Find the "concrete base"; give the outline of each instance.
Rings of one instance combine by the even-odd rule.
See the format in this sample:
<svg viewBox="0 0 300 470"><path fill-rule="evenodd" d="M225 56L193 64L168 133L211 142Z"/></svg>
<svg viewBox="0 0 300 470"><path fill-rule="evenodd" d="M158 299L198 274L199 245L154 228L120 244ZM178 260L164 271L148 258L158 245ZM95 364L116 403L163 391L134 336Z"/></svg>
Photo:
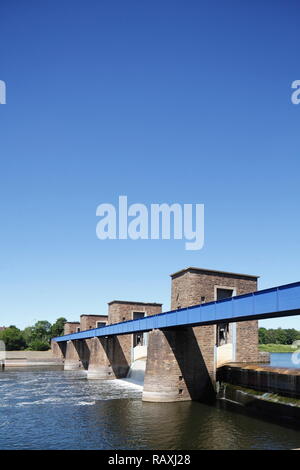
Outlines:
<svg viewBox="0 0 300 470"><path fill-rule="evenodd" d="M82 363L79 361L65 360L64 365L64 370L78 370L83 368Z"/></svg>
<svg viewBox="0 0 300 470"><path fill-rule="evenodd" d="M87 373L87 378L90 379L103 379L101 380L113 379L115 378L106 351L107 350L109 341L108 338L100 338L96 337L89 340L90 354L90 358Z"/></svg>
<svg viewBox="0 0 300 470"><path fill-rule="evenodd" d="M87 378L89 379L104 380L115 379L115 375L113 373L111 369L111 367L102 367L98 366L100 367L90 368L88 369L87 374Z"/></svg>
<svg viewBox="0 0 300 470"><path fill-rule="evenodd" d="M149 335L148 353L142 401L159 402L168 402L194 400L207 401L212 401L215 399L214 380L214 346L207 342L214 338L210 331L208 327L187 328L178 330L153 330ZM200 349L201 340L203 340L203 345L205 352Z"/></svg>

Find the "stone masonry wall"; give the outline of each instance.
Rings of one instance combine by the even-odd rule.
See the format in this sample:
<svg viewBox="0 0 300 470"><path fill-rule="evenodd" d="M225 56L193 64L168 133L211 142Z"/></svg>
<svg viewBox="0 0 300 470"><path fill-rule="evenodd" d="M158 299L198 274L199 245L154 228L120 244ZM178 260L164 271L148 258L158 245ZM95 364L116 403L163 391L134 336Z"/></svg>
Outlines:
<svg viewBox="0 0 300 470"><path fill-rule="evenodd" d="M162 304L154 303L135 302L119 301L113 301L108 304L109 305L108 324L116 323L133 319L133 312L144 312L146 316L154 315L162 312Z"/></svg>
<svg viewBox="0 0 300 470"><path fill-rule="evenodd" d="M215 291L216 287L222 288L222 287L235 289L235 295L243 295L257 290L257 278L245 275L230 273L213 272L197 269L190 268L172 276L172 303L171 308L174 309L185 307L215 300ZM236 361L240 362L257 361L259 357L258 346L258 321L237 322L236 353ZM216 336L216 326L209 327L214 329L213 335ZM205 346L203 351L204 357L208 352ZM195 335L197 330L204 327L194 327Z"/></svg>
<svg viewBox="0 0 300 470"><path fill-rule="evenodd" d="M215 287L222 287L236 289L236 295L241 295L258 290L257 289L257 280L254 278L248 278L244 276L231 274L232 273L224 274L226 273L214 274L209 272L192 270L176 274L172 278L171 310L173 310L206 302L210 302L215 300Z"/></svg>
<svg viewBox="0 0 300 470"><path fill-rule="evenodd" d="M77 328L80 328L80 322L66 322L64 326L64 335L72 334L77 332Z"/></svg>
<svg viewBox="0 0 300 470"><path fill-rule="evenodd" d="M113 301L109 303L108 324L118 323L124 321L133 320L133 312L144 312L146 316L154 315L162 312L162 304L152 303L135 302L119 301ZM119 345L123 352L125 358L130 367L132 361L131 359L132 341L133 335L131 334L129 335L122 335L118 336Z"/></svg>
<svg viewBox="0 0 300 470"><path fill-rule="evenodd" d="M97 322L103 322L107 323L108 319L107 315L88 315L84 314L80 316L80 330L83 331L90 329L93 329L97 327Z"/></svg>
<svg viewBox="0 0 300 470"><path fill-rule="evenodd" d="M252 321L237 322L237 339L236 358L236 362L257 362L261 360L260 355L258 349L258 323L257 319Z"/></svg>

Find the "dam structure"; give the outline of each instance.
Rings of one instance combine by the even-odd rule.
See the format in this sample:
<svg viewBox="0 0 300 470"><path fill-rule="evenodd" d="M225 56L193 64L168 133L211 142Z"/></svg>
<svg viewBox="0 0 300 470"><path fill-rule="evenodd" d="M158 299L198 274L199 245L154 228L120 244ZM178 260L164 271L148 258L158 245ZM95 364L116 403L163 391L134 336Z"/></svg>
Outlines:
<svg viewBox="0 0 300 470"><path fill-rule="evenodd" d="M261 356L258 349L258 319L295 315L300 315L300 283L295 283L264 290L257 291L258 276L190 267L172 274L171 311L162 313L162 304L115 300L108 303L108 315L81 315L80 322L66 322L65 327L65 335L52 339L52 350L55 356L63 358L65 370L86 369L88 379L121 379L127 377L130 367L137 361L146 361L142 400L154 402L169 402L190 400L213 401L216 396L218 372L228 365L266 362L266 358Z"/></svg>

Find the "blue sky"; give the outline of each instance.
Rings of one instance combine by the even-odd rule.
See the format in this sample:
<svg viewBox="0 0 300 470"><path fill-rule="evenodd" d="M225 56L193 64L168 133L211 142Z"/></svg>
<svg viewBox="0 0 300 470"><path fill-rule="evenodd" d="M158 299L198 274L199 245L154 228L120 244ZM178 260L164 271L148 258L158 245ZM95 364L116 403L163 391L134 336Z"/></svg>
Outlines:
<svg viewBox="0 0 300 470"><path fill-rule="evenodd" d="M53 321L61 315L72 321L84 313L107 313L107 302L116 299L163 302L165 311L170 307L170 274L188 265L260 275L260 289L300 280L299 234L299 144L300 106L291 104L291 83L300 77L297 49L299 42L299 2L274 0L254 1L116 1L76 0L28 1L2 0L0 8L0 78L7 84L7 105L0 105L1 168L0 177L1 232L0 237L0 325L15 324L22 328L42 319ZM120 240L100 241L96 236L96 206L105 202L116 204L121 194L127 195L129 203L205 203L205 245L201 251L186 251L181 240ZM300 327L299 317L261 322L266 327Z"/></svg>

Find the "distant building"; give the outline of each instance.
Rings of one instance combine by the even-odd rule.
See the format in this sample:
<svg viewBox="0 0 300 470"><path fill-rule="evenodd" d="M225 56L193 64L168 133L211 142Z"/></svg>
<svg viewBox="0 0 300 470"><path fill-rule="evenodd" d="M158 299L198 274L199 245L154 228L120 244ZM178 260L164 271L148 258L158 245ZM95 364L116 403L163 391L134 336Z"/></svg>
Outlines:
<svg viewBox="0 0 300 470"><path fill-rule="evenodd" d="M69 322L66 322L64 326L64 335L66 335L90 329L98 328L102 327L106 325L108 320L108 316L106 315L94 315L82 314L80 317L80 322L73 321Z"/></svg>
<svg viewBox="0 0 300 470"><path fill-rule="evenodd" d="M2 331L8 328L4 326L2 326L1 328L0 326L0 331Z"/></svg>

